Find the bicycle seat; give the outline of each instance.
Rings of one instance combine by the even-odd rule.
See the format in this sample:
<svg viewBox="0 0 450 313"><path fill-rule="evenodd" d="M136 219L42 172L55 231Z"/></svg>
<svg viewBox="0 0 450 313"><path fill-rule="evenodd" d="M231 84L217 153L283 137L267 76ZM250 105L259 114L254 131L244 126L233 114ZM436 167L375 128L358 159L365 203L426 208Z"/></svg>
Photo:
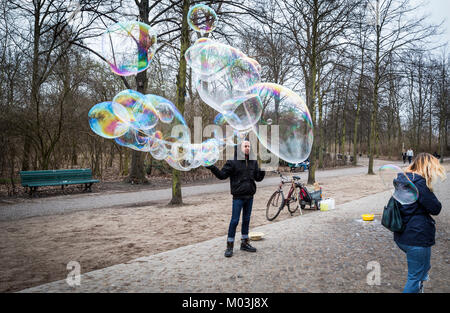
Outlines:
<svg viewBox="0 0 450 313"><path fill-rule="evenodd" d="M299 180L302 178L298 176L293 176L293 179L295 180Z"/></svg>

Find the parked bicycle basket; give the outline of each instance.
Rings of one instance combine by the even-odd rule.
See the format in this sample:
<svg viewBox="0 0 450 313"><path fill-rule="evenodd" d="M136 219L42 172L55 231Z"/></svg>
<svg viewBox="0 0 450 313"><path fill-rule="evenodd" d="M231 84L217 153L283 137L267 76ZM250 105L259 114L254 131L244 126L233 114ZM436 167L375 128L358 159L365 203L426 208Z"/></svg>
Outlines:
<svg viewBox="0 0 450 313"><path fill-rule="evenodd" d="M322 198L322 191L321 189L316 191L310 192L311 199L316 201L320 201Z"/></svg>

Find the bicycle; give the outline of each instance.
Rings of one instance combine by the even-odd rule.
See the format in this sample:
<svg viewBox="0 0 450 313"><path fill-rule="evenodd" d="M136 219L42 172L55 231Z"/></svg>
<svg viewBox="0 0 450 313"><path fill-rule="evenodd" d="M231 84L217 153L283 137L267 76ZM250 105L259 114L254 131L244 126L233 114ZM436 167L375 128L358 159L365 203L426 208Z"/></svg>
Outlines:
<svg viewBox="0 0 450 313"><path fill-rule="evenodd" d="M291 215L292 216L300 207L300 215L303 215L302 211L308 203L312 208L314 202L314 209L318 209L318 199L316 199L309 193L304 184L300 182L301 177L297 176L293 176L291 180L284 176L278 171L275 172L280 175L281 181L278 187L278 190L275 191L269 199L266 208L266 217L269 221L273 221L286 206ZM286 199L284 196L283 185L290 182L291 186Z"/></svg>

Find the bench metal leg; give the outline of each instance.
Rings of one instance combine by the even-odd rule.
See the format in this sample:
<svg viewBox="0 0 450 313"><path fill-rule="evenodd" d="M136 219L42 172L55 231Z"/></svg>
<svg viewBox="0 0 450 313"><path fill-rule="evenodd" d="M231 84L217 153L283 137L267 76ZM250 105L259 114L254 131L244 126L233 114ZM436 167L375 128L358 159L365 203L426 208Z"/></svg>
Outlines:
<svg viewBox="0 0 450 313"><path fill-rule="evenodd" d="M38 187L29 187L29 192L30 198L33 198L33 195L35 195ZM37 195L36 196L37 198Z"/></svg>
<svg viewBox="0 0 450 313"><path fill-rule="evenodd" d="M84 191L91 192L92 192L91 187L93 183L86 183L85 186Z"/></svg>

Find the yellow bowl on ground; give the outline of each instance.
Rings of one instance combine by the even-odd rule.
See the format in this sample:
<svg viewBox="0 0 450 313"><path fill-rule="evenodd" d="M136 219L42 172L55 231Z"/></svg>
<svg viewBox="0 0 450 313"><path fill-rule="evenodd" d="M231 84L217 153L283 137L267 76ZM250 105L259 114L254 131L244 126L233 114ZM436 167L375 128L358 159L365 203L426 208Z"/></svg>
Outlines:
<svg viewBox="0 0 450 313"><path fill-rule="evenodd" d="M363 214L362 217L363 220L366 221L372 221L374 218L374 214Z"/></svg>
<svg viewBox="0 0 450 313"><path fill-rule="evenodd" d="M260 232L250 232L249 235L250 240L257 241L255 240L260 240L264 237L264 233Z"/></svg>

